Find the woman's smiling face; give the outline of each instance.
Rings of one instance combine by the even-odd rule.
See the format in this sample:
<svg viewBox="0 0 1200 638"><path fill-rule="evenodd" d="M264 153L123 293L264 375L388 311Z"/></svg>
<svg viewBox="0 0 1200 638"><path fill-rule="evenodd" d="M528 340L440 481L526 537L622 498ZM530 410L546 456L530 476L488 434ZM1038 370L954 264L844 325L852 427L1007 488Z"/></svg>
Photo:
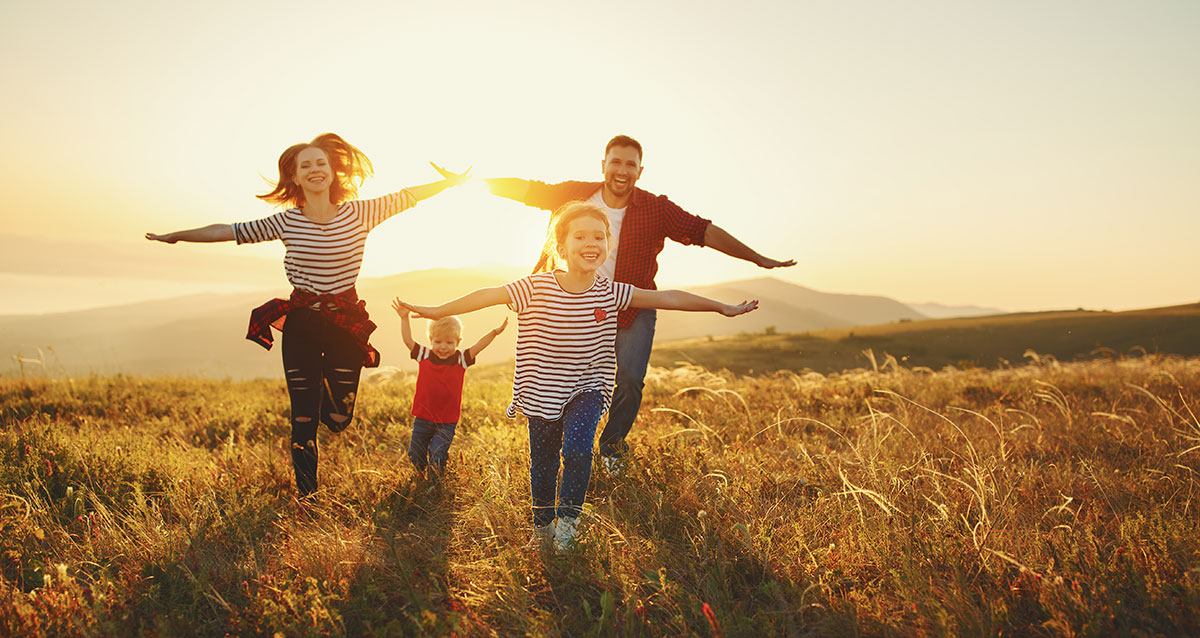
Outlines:
<svg viewBox="0 0 1200 638"><path fill-rule="evenodd" d="M332 183L333 177L333 170L326 154L322 149L315 147L304 148L297 156L293 180L306 192L320 192L328 189Z"/></svg>

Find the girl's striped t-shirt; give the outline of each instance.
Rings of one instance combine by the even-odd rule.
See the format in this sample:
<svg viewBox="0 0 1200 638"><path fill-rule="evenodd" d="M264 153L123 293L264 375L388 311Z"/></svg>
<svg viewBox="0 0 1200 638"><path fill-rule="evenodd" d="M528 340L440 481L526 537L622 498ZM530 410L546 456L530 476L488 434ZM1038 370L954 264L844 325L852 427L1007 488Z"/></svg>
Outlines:
<svg viewBox="0 0 1200 638"><path fill-rule="evenodd" d="M330 222L316 223L304 216L300 209L291 209L257 220L232 224L237 244L254 243L279 239L286 247L284 265L288 280L296 288L317 294L336 294L353 288L361 267L366 238L373 228L392 216L415 205L417 201L408 190L404 190L378 198L343 202Z"/></svg>
<svg viewBox="0 0 1200 638"><path fill-rule="evenodd" d="M511 403L506 414L510 419L520 412L526 416L552 420L559 418L568 402L583 391L595 390L602 393L605 411L610 404L615 380L616 363L615 344L618 312L629 307L634 286L597 276L589 290L578 293L564 291L552 272L531 275L505 285L510 299L509 307L518 314L516 361Z"/></svg>

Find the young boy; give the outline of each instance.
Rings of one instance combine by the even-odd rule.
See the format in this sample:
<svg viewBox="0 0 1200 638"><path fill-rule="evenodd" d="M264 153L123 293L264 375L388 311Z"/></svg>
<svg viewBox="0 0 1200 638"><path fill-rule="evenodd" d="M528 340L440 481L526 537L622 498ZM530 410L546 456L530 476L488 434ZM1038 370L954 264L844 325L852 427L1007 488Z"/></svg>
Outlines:
<svg viewBox="0 0 1200 638"><path fill-rule="evenodd" d="M466 368L474 364L478 354L492 342L507 327L507 317L498 328L489 331L465 352L457 349L461 341L462 323L456 316L449 316L431 322L428 329L430 347L419 344L413 339L408 309L393 306L401 319L402 337L419 369L412 410L414 420L409 452L409 456L420 474L424 474L427 467L431 468L435 479L443 475L460 413L464 377Z"/></svg>

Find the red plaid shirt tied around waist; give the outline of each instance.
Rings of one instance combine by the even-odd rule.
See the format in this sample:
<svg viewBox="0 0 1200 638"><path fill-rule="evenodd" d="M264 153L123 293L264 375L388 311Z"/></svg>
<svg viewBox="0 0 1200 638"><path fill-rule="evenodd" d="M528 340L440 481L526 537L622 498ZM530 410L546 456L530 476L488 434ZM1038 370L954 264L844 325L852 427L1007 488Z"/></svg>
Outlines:
<svg viewBox="0 0 1200 638"><path fill-rule="evenodd" d="M685 245L704 246L704 236L711 221L687 212L664 196L656 195L635 187L626 208L619 235L614 280L645 289L657 289L654 279L658 269L657 258L668 238ZM583 182L571 181L554 184L530 181L527 195L522 201L527 205L552 211L571 201L589 199L603 184L599 182ZM618 318L618 327L623 328L630 326L637 314L636 307L620 311Z"/></svg>
<svg viewBox="0 0 1200 638"><path fill-rule="evenodd" d="M365 307L365 302L359 299L355 288L334 294L318 294L294 288L290 297L286 299L278 298L273 299L252 310L246 338L261 345L266 349L271 349L274 339L271 328L282 331L287 314L292 310L307 307L316 310L329 322L347 331L364 350L363 366L368 368L379 367L380 353L368 341L371 334L377 327L370 319Z"/></svg>

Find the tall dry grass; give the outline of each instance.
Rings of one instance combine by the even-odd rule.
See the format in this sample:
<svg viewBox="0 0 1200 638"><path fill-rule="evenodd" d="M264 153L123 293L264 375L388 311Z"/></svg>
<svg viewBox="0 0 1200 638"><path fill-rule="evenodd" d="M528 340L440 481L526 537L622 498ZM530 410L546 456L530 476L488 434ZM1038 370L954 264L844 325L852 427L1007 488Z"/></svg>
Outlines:
<svg viewBox="0 0 1200 638"><path fill-rule="evenodd" d="M417 479L406 460L412 378L382 375L363 387L356 424L340 436L321 433L320 501L304 508L292 501L286 393L280 381L238 383L118 377L0 381L3 426L0 442L0 632L9 635L647 635L1200 635L1200 540L1195 499L1200 495L1200 424L1193 413L1200 388L1200 359L1146 357L1059 365L1051 359L1006 370L909 370L885 358L869 370L833 375L786 373L746 378L689 367L652 370L630 464L620 477L594 476L581 549L563 556L545 555L530 544L526 438L523 423L501 417L509 395L506 369L471 370L449 476L442 488Z"/></svg>

